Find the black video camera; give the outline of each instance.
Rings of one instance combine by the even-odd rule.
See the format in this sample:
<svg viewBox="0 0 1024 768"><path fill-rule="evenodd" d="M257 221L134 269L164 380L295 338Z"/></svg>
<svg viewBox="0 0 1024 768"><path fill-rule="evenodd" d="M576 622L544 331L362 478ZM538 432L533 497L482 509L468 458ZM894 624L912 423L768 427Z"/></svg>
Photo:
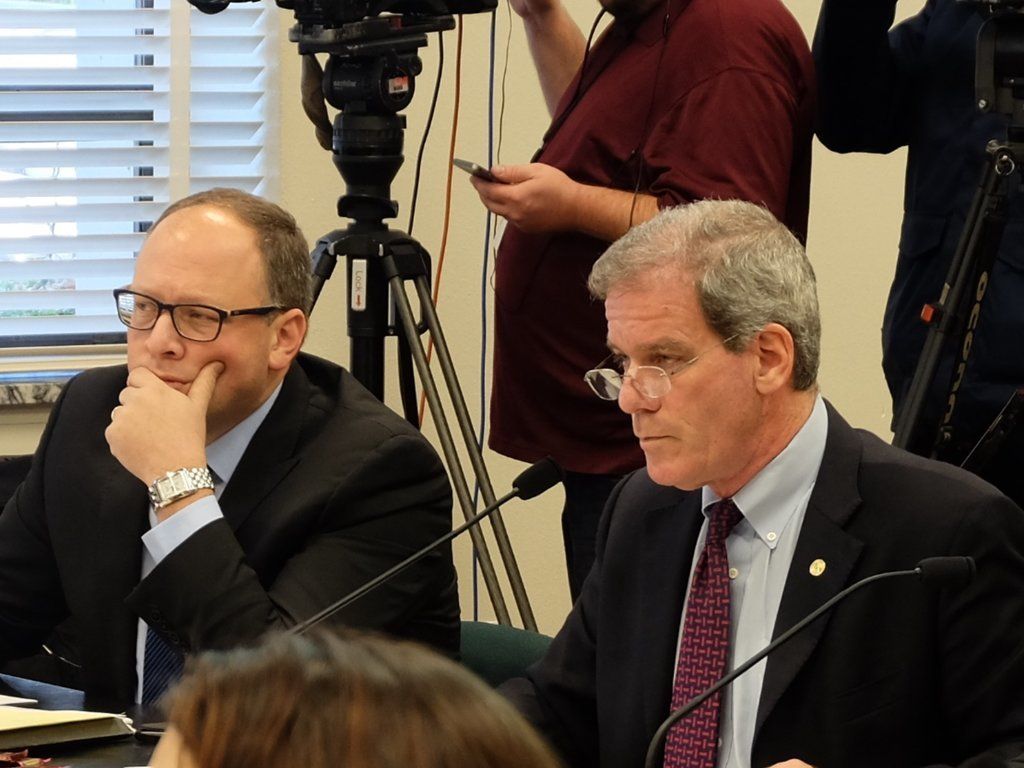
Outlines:
<svg viewBox="0 0 1024 768"><path fill-rule="evenodd" d="M975 7L988 16L979 29L977 40L975 63L975 91L977 107L984 113L1004 115L1009 118L1009 136L1012 141L1019 142L1024 139L1024 57L1024 0L956 0L961 3Z"/></svg>
<svg viewBox="0 0 1024 768"><path fill-rule="evenodd" d="M390 199L390 185L403 161L402 149L405 118L399 112L411 103L415 90L415 79L423 69L417 50L427 44L427 33L452 29L456 25L453 15L492 11L498 0L276 0L277 6L293 11L296 21L288 36L304 57L304 78L319 81L322 99L308 100L304 91L303 106L315 125L321 145L332 152L333 160L346 182L347 192L338 202L339 216L376 224L397 214L397 203ZM253 2L257 0L188 0L197 9L208 14L223 11L233 2ZM340 110L331 127L324 102ZM327 63L322 68L315 55L327 53Z"/></svg>
<svg viewBox="0 0 1024 768"><path fill-rule="evenodd" d="M441 17L456 14L466 14L491 11L496 8L497 0L276 0L278 6L293 12L298 23L305 29L331 29L387 14L407 14L414 17ZM224 10L231 2L254 2L258 0L188 0L192 5L206 13L217 13Z"/></svg>
<svg viewBox="0 0 1024 768"><path fill-rule="evenodd" d="M496 6L496 0L276 0L279 7L292 10L298 22L326 26L341 25L386 14L408 14L412 16L440 16L475 13L493 10Z"/></svg>

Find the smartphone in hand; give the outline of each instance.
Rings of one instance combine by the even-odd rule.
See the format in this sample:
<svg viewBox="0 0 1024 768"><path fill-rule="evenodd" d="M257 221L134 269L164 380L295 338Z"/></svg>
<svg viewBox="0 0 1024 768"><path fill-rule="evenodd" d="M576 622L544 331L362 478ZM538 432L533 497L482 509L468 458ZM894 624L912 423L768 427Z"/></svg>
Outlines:
<svg viewBox="0 0 1024 768"><path fill-rule="evenodd" d="M487 169L473 162L457 158L452 161L455 166L468 173L489 182L496 183L502 183Z"/></svg>

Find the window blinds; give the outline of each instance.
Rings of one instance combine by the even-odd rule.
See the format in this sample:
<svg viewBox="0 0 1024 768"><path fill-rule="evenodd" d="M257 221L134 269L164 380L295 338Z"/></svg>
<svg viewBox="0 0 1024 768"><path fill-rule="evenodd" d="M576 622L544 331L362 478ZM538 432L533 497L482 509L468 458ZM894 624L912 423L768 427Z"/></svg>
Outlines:
<svg viewBox="0 0 1024 768"><path fill-rule="evenodd" d="M202 15L182 0L0 0L0 347L18 347L123 342L125 330L116 319L111 290L130 281L133 261L145 231L170 201L212 186L233 186L261 194L269 171L264 147L268 109L266 92L277 45L269 36L277 6L234 5L218 15Z"/></svg>

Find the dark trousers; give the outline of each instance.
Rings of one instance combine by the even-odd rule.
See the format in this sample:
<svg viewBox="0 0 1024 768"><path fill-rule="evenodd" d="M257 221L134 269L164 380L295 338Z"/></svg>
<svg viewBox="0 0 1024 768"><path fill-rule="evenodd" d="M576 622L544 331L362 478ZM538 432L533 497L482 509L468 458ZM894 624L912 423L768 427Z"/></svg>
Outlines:
<svg viewBox="0 0 1024 768"><path fill-rule="evenodd" d="M565 501L562 516L562 528L571 598L574 603L578 598L584 581L591 569L595 556L595 545L598 522L606 502L616 484L620 481L623 475L603 475L567 472L564 479Z"/></svg>

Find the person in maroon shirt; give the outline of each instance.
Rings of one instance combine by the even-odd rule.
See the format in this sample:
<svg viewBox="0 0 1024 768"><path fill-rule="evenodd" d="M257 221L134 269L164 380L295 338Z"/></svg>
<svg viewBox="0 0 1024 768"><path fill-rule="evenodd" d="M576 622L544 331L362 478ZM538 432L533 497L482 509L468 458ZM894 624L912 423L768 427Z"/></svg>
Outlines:
<svg viewBox="0 0 1024 768"><path fill-rule="evenodd" d="M644 463L627 417L591 393L581 377L607 355L603 306L589 298L585 282L593 264L609 243L664 208L703 198L740 199L763 204L804 240L806 232L815 87L811 54L801 29L779 0L599 0L613 20L591 49L560 0L509 0L523 21L545 99L554 119L532 164L492 167L495 182L471 178L486 208L509 220L497 257L491 447L500 453L529 463L549 454L567 470L563 525L571 591L574 601L592 562L596 525L605 500L619 477Z"/></svg>

